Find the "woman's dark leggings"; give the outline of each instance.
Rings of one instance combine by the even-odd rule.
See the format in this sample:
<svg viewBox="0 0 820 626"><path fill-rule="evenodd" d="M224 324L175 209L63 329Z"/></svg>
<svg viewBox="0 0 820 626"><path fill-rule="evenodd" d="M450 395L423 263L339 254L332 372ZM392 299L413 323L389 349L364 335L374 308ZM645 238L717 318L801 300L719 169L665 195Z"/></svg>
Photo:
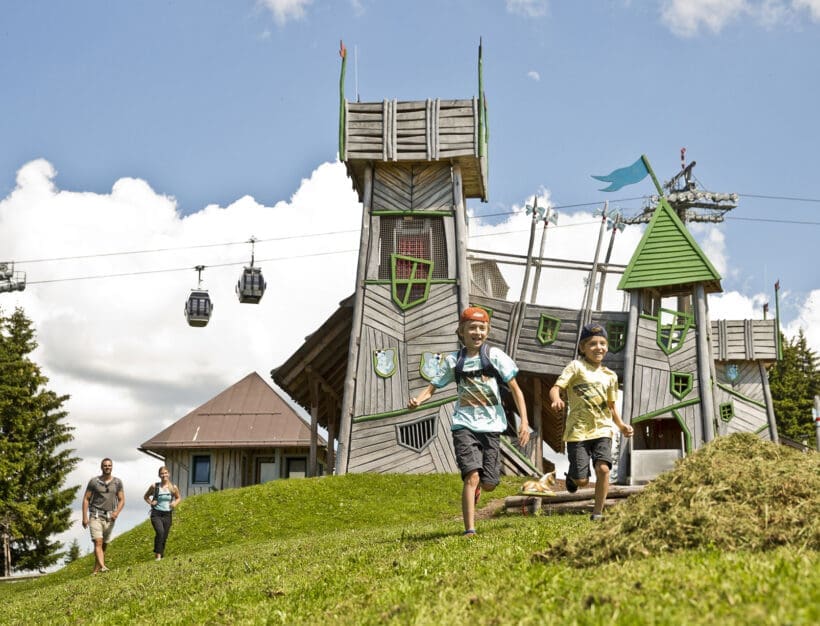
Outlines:
<svg viewBox="0 0 820 626"><path fill-rule="evenodd" d="M155 531L154 550L154 554L164 555L166 541L169 533L172 522L172 512L154 511L151 512L151 522Z"/></svg>

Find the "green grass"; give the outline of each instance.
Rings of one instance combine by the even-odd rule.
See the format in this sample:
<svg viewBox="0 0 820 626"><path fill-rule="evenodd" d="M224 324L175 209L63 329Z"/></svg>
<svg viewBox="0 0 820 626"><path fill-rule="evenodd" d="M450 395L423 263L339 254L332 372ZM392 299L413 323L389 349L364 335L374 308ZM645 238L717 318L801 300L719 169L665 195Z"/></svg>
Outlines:
<svg viewBox="0 0 820 626"><path fill-rule="evenodd" d="M503 515L478 523L479 534L471 540L461 536L460 482L457 476L354 475L285 481L189 498L181 504L171 532L166 559L154 563L151 552L153 532L147 522L117 538L110 546L107 560L112 572L91 577L91 555L41 579L0 585L0 624L46 624L159 623L170 624L543 624L808 624L820 624L820 565L817 551L785 547L763 552L723 551L720 546L604 563L581 569L557 558L539 559L547 547L604 531L582 515L538 516ZM482 503L514 493L521 480L505 479L498 491L482 496Z"/></svg>

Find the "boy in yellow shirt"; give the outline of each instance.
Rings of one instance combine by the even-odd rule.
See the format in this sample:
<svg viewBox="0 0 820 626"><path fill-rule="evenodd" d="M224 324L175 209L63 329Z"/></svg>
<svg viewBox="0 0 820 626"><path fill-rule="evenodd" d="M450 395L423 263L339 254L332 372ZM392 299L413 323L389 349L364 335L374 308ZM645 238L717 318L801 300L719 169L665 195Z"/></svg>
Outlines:
<svg viewBox="0 0 820 626"><path fill-rule="evenodd" d="M569 407L564 433L570 470L566 476L566 488L571 493L588 484L590 474L589 465L592 460L596 476L594 509L590 519L597 522L603 519L603 509L608 491L610 472L612 465L612 441L616 427L627 438L633 434L632 426L624 423L618 413L616 406L618 387L617 375L601 364L608 351L608 340L606 330L600 324L588 324L583 327L579 344L580 357L567 365L549 393L552 410L558 412L563 411L565 404L561 397L562 389L568 395Z"/></svg>

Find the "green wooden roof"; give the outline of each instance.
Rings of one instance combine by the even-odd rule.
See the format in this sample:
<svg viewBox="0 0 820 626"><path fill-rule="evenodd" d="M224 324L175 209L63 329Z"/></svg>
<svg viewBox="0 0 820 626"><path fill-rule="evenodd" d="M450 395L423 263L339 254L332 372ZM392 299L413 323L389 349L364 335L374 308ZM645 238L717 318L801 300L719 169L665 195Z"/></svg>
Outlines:
<svg viewBox="0 0 820 626"><path fill-rule="evenodd" d="M665 198L661 197L659 204L650 222L618 285L618 289L627 290L655 287L659 288L686 285L696 283L704 283L707 292L721 292L720 276Z"/></svg>

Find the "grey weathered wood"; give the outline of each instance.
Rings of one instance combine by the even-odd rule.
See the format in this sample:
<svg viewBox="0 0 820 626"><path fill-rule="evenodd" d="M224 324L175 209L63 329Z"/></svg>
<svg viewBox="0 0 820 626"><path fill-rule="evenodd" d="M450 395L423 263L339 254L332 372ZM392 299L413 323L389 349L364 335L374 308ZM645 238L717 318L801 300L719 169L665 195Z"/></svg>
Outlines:
<svg viewBox="0 0 820 626"><path fill-rule="evenodd" d="M370 208L373 176L371 168L366 168L364 175L364 189L363 196L365 200L363 208L359 258L357 268L357 287L354 297L352 327L347 364L347 370L348 374L356 371L356 367L359 357L358 349L363 310L364 292L363 286L367 267L366 258L370 236ZM347 472L349 445L356 385L355 378L348 375L345 384L340 420L339 439L337 454L336 474L341 475Z"/></svg>
<svg viewBox="0 0 820 626"><path fill-rule="evenodd" d="M467 235L466 212L460 165L454 165L452 169L453 173L453 197L455 204L455 221L456 239L455 244L458 251L458 311L464 310L469 304L470 268L467 259Z"/></svg>

